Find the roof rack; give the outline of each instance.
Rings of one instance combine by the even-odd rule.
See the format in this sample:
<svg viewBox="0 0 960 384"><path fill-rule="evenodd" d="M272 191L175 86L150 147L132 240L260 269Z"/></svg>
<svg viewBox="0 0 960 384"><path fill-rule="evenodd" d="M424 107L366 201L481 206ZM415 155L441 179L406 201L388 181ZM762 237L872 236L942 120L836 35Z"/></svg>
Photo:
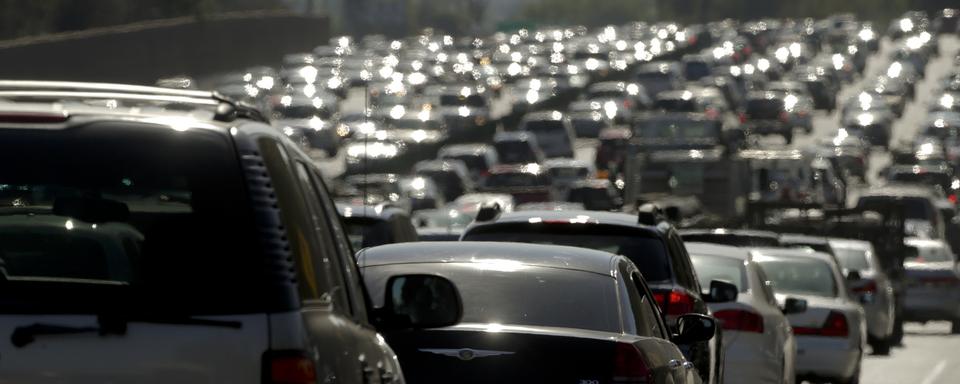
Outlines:
<svg viewBox="0 0 960 384"><path fill-rule="evenodd" d="M268 123L268 119L255 107L243 102L233 100L216 92L166 88L147 86L106 83L55 81L10 80L0 80L0 98L25 99L41 100L46 99L108 99L142 101L151 101L210 106L216 106L214 120L228 122L243 118Z"/></svg>

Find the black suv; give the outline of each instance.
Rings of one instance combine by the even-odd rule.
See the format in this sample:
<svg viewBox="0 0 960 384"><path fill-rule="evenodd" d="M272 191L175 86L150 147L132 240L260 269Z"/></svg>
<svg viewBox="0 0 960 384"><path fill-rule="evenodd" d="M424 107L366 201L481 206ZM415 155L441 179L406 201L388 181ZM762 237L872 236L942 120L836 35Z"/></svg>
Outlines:
<svg viewBox="0 0 960 384"><path fill-rule="evenodd" d="M689 256L678 232L666 221L658 208L648 205L641 207L639 216L620 213L589 211L526 211L498 214L489 212L487 207L478 216L478 220L464 231L461 241L499 241L563 245L594 249L627 256L637 266L650 288L670 326L675 327L678 316L688 313L710 314L706 303L712 299L702 291ZM723 352L719 328L714 340L718 342L712 349L707 341L680 346L685 355L695 364L704 383L722 383ZM726 291L722 287L727 283L717 281L711 288L711 292Z"/></svg>
<svg viewBox="0 0 960 384"><path fill-rule="evenodd" d="M348 383L403 382L396 355L385 345L372 324L396 329L389 312L375 318L353 258L350 243L319 171L299 147L254 110L209 92L107 84L52 82L0 81L0 157L5 169L0 176L0 333L11 342L0 343L3 359L17 362L6 367L4 375L22 382L44 381L51 370L66 382L95 376L107 381L236 382L323 382L332 377ZM149 365L164 369L132 369ZM71 355L69 363L59 357Z"/></svg>

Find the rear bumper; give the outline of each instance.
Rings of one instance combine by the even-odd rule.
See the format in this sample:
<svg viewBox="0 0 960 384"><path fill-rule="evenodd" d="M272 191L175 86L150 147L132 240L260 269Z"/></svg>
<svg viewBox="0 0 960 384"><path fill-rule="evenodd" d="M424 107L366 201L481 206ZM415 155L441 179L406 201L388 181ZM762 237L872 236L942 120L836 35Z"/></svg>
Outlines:
<svg viewBox="0 0 960 384"><path fill-rule="evenodd" d="M764 335L746 333L727 330L724 333L724 381L728 383L761 384L778 384L783 383L783 362L774 351L765 346L770 344L763 340Z"/></svg>
<svg viewBox="0 0 960 384"><path fill-rule="evenodd" d="M797 350L796 373L798 377L830 379L843 381L853 376L859 366L862 353L860 346L851 339L843 338L835 338L816 336L796 336L798 346Z"/></svg>
<svg viewBox="0 0 960 384"><path fill-rule="evenodd" d="M951 320L960 319L960 292L948 289L934 289L922 287L908 287L904 300L904 320L911 321Z"/></svg>
<svg viewBox="0 0 960 384"><path fill-rule="evenodd" d="M787 134L792 133L793 127L788 123L777 121L755 121L746 123L745 127L748 133L755 134Z"/></svg>

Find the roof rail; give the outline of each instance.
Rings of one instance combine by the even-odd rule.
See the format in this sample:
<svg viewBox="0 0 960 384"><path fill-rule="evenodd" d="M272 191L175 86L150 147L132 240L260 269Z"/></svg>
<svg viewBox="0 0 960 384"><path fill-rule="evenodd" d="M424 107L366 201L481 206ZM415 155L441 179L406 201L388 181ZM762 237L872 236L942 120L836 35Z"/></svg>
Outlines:
<svg viewBox="0 0 960 384"><path fill-rule="evenodd" d="M243 102L233 100L214 91L204 91L109 83L17 80L0 80L0 97L19 99L112 99L142 101L152 101L187 104L216 106L214 120L227 122L242 118L265 122L270 121L255 107Z"/></svg>

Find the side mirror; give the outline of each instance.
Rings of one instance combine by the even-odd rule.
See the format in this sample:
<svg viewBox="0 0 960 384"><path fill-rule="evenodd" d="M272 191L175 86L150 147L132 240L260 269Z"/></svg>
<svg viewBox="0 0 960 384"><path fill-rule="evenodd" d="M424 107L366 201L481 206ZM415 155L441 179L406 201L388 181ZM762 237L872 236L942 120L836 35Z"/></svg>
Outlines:
<svg viewBox="0 0 960 384"><path fill-rule="evenodd" d="M716 320L712 317L700 314L691 313L682 315L678 318L677 327L678 333L672 337L672 341L677 344L687 344L708 341L716 334Z"/></svg>
<svg viewBox="0 0 960 384"><path fill-rule="evenodd" d="M378 328L387 330L396 329L414 329L437 328L455 325L459 322L462 316L462 302L458 291L452 282L443 277L432 275L403 275L391 277L387 282L383 308L376 309L374 321Z"/></svg>
<svg viewBox="0 0 960 384"><path fill-rule="evenodd" d="M708 298L709 302L715 303L719 303L735 301L737 298L739 293L739 289L736 285L724 280L711 280Z"/></svg>
<svg viewBox="0 0 960 384"><path fill-rule="evenodd" d="M806 312L808 304L806 300L795 298L789 297L785 299L785 300L782 312L786 315Z"/></svg>

